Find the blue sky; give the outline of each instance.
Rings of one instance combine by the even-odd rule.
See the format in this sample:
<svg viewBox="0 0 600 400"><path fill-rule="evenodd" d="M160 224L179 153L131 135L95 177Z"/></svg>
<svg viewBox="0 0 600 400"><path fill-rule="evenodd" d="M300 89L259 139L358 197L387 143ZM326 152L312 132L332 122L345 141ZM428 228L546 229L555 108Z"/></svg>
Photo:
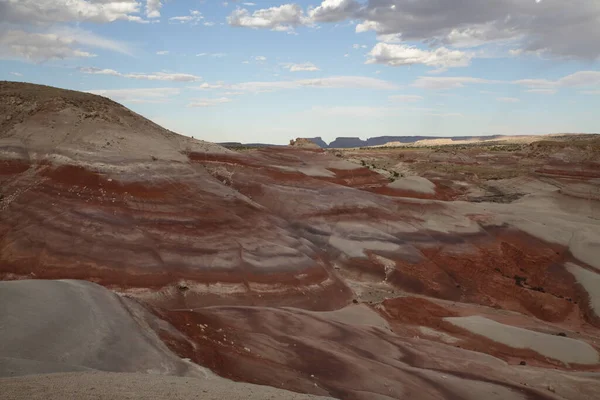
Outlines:
<svg viewBox="0 0 600 400"><path fill-rule="evenodd" d="M291 138L321 136L328 142L338 136L425 135L435 136L577 132L600 132L600 3L596 0L454 0L353 0L297 1L125 0L0 0L0 79L38 83L101 94L111 98L173 131L211 141L287 143Z"/></svg>

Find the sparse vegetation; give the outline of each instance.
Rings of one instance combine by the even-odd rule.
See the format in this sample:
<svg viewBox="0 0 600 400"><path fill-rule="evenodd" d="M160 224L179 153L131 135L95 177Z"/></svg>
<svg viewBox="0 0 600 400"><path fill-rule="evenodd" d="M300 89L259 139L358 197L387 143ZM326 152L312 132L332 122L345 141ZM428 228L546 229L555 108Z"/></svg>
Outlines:
<svg viewBox="0 0 600 400"><path fill-rule="evenodd" d="M523 284L526 283L527 278L526 277L522 277L517 275L514 275L515 284L518 286L524 287L523 286Z"/></svg>
<svg viewBox="0 0 600 400"><path fill-rule="evenodd" d="M230 150L241 152L242 151L246 151L255 150L259 147L248 146L240 145L221 145L224 147Z"/></svg>
<svg viewBox="0 0 600 400"><path fill-rule="evenodd" d="M487 150L494 152L514 152L523 150L523 145L517 144L505 144L503 145L498 145L490 146Z"/></svg>

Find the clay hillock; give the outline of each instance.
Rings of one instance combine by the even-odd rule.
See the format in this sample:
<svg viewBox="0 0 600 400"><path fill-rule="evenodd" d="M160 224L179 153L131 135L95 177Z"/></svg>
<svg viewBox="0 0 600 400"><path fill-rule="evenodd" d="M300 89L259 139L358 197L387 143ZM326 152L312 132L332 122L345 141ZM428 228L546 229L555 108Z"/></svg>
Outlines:
<svg viewBox="0 0 600 400"><path fill-rule="evenodd" d="M89 162L110 159L115 161L152 160L187 161L186 152L195 151L228 152L220 146L179 135L160 126L117 103L102 96L34 84L10 82L0 82L0 152L12 152L18 158L44 159L52 156L55 163L68 160Z"/></svg>

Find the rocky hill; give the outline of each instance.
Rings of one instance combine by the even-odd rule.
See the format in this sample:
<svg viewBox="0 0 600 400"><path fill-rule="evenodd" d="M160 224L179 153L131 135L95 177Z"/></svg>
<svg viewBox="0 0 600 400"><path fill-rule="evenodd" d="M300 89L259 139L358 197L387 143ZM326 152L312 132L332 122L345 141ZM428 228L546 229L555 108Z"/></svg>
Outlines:
<svg viewBox="0 0 600 400"><path fill-rule="evenodd" d="M228 152L223 148L214 144L193 139L173 133L138 115L109 99L91 94L38 85L9 82L0 82L0 136L5 150L10 143L10 151L20 153L20 158L40 160L52 157L55 162L71 161L88 163L107 160L122 161L147 161L157 159L168 161L187 161L186 152L195 151Z"/></svg>
<svg viewBox="0 0 600 400"><path fill-rule="evenodd" d="M298 138L294 140L291 140L289 145L295 147L310 149L317 149L321 147L312 141L312 140L304 138Z"/></svg>

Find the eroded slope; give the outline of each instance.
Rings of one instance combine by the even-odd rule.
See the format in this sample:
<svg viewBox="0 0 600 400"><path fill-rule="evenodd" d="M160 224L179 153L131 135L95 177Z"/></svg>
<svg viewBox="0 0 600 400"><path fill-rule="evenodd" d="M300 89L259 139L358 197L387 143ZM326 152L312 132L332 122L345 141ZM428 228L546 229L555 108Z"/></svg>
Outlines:
<svg viewBox="0 0 600 400"><path fill-rule="evenodd" d="M561 171L573 171L581 159L539 150L523 158L509 152L447 152L378 150L378 154L330 154L318 149L268 148L235 152L168 132L108 100L95 96L35 86L1 83L5 120L0 134L0 276L3 280L83 278L134 298L180 332L153 326L158 335L171 350L232 379L339 398L540 398L593 399L598 387L600 337L596 283L600 268L600 209L595 196L581 195L598 189L596 178L587 174L547 174L560 155ZM489 325L520 333L525 338L552 335L575 341L585 354L575 360L518 341L509 343L478 329ZM586 158L585 171L596 168L597 160Z"/></svg>

